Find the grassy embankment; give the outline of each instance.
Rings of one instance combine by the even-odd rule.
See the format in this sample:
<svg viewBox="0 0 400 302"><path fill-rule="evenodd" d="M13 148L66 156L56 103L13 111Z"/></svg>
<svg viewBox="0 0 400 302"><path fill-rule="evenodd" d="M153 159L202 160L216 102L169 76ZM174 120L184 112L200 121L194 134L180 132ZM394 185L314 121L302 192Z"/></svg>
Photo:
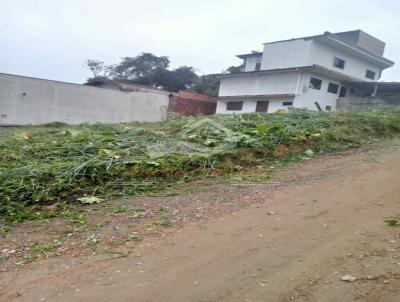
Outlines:
<svg viewBox="0 0 400 302"><path fill-rule="evenodd" d="M108 125L103 124L70 126L56 124L31 127L0 129L0 215L3 220L11 222L55 216L66 203L78 201L90 203L115 196L129 196L159 191L193 179L239 174L249 168L270 164L274 162L292 160L334 150L356 147L371 140L390 138L400 134L400 111L390 111L319 113L297 111L292 113L262 114L184 118L158 124L130 124ZM52 210L42 210L41 205L57 204Z"/></svg>

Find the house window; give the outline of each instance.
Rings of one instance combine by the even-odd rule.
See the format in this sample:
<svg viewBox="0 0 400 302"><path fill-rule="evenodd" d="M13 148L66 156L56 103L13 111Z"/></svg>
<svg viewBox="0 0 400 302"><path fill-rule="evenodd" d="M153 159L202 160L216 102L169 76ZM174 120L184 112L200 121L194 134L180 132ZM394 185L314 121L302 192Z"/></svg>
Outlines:
<svg viewBox="0 0 400 302"><path fill-rule="evenodd" d="M293 102L291 101L284 101L282 105L285 106L292 106L293 104Z"/></svg>
<svg viewBox="0 0 400 302"><path fill-rule="evenodd" d="M322 80L315 78L313 78L311 77L309 85L310 88L319 90L321 89L322 81Z"/></svg>
<svg viewBox="0 0 400 302"><path fill-rule="evenodd" d="M261 63L256 63L255 66L255 71L259 71L261 67Z"/></svg>
<svg viewBox="0 0 400 302"><path fill-rule="evenodd" d="M329 83L327 91L330 93L337 94L337 93L339 89L339 85L333 83Z"/></svg>
<svg viewBox="0 0 400 302"><path fill-rule="evenodd" d="M375 72L370 70L366 70L366 74L365 76L366 78L374 80L375 78L376 73Z"/></svg>
<svg viewBox="0 0 400 302"><path fill-rule="evenodd" d="M338 67L336 68L344 69L345 63L345 61L344 60L337 57L334 58L333 66Z"/></svg>
<svg viewBox="0 0 400 302"><path fill-rule="evenodd" d="M228 102L227 105L226 110L229 111L238 111L242 110L243 106L243 102L241 101L239 102Z"/></svg>

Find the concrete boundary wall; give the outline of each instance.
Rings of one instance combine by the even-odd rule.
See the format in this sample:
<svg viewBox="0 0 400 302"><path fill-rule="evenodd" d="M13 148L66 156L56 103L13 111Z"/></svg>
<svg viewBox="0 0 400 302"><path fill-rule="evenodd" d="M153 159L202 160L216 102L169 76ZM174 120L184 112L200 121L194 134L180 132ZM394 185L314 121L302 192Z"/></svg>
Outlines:
<svg viewBox="0 0 400 302"><path fill-rule="evenodd" d="M0 125L16 125L39 124L53 122L62 122L71 124L104 122L102 123L139 122L158 122L166 120L169 98L168 94L163 94L147 92L125 92L69 83L25 77L0 73Z"/></svg>
<svg viewBox="0 0 400 302"><path fill-rule="evenodd" d="M376 97L355 97L339 98L337 101L337 107L336 105L337 110L361 110L382 109L391 108L400 109L400 96L380 96Z"/></svg>

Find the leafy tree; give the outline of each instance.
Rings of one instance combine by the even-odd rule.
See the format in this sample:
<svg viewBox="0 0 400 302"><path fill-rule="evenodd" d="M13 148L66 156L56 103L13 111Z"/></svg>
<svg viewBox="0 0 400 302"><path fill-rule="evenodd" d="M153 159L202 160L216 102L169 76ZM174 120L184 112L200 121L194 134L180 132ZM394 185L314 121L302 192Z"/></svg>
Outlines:
<svg viewBox="0 0 400 302"><path fill-rule="evenodd" d="M200 93L207 94L213 96L218 96L220 82L219 78L220 74L208 74L209 75L204 75L198 78L194 83L191 88L193 90ZM242 65L236 66L231 66L227 69L221 73L221 74L228 73L232 73L230 74L242 72L243 64Z"/></svg>
<svg viewBox="0 0 400 302"><path fill-rule="evenodd" d="M166 70L169 66L170 60L165 56L158 57L150 53L142 53L135 57L124 57L120 63L112 67L111 76L115 79L119 79L132 80L138 83L151 85L154 81L155 73L161 70Z"/></svg>
<svg viewBox="0 0 400 302"><path fill-rule="evenodd" d="M135 57L126 57L122 58L121 62L115 65L105 66L103 62L96 60L88 60L86 65L93 73L93 78L88 79L87 83L90 84L93 80L100 79L127 80L133 83L142 84L164 89L170 91L177 91L187 89L198 77L195 72L193 67L183 66L172 70L168 69L170 61L166 56L159 57L149 53L142 53ZM99 76L101 72L103 75Z"/></svg>
<svg viewBox="0 0 400 302"><path fill-rule="evenodd" d="M242 70L244 66L242 63L242 65L236 66L231 66L225 71L232 74L237 73L243 72L242 71Z"/></svg>
<svg viewBox="0 0 400 302"><path fill-rule="evenodd" d="M219 85L220 81L218 77L220 75L218 74L207 74L209 75L204 75L199 77L190 88L196 92L206 94L213 96L218 96Z"/></svg>
<svg viewBox="0 0 400 302"><path fill-rule="evenodd" d="M166 90L174 91L177 91L187 89L198 79L198 77L194 70L194 68L189 66L181 66L171 71L170 77L169 78L169 82L166 88L170 88Z"/></svg>
<svg viewBox="0 0 400 302"><path fill-rule="evenodd" d="M212 74L204 75L199 77L195 72L195 68L188 66L181 66L172 70L169 68L170 62L168 56L157 56L151 53L142 53L134 57L124 57L118 64L112 65L105 65L104 62L97 60L86 60L85 65L93 72L93 77L88 79L87 84L89 84L95 80L102 79L123 80L138 84L147 85L175 92L186 89L190 89L200 93L208 94L214 96L218 96L219 82L218 74ZM227 70L221 73L236 73L241 72L242 65L238 66L230 66Z"/></svg>
<svg viewBox="0 0 400 302"><path fill-rule="evenodd" d="M95 60L88 60L85 62L85 66L93 73L93 77L96 78L100 76L100 74L104 72L106 67L105 66L103 61L98 60L94 59Z"/></svg>

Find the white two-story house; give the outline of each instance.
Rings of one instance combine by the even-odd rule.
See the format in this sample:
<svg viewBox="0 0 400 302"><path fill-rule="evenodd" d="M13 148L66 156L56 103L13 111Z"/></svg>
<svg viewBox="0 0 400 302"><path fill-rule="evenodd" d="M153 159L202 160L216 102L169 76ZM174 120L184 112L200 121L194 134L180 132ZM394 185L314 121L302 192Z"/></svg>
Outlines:
<svg viewBox="0 0 400 302"><path fill-rule="evenodd" d="M385 43L360 30L346 32L336 33L325 32L324 34L281 41L265 43L263 52L255 52L237 56L245 61L243 71L239 73L221 75L218 101L216 113L274 112L280 109L292 107L326 111L335 109L337 97L343 97L353 94L352 83L371 82L378 81L384 69L391 67L395 63L383 57Z"/></svg>

